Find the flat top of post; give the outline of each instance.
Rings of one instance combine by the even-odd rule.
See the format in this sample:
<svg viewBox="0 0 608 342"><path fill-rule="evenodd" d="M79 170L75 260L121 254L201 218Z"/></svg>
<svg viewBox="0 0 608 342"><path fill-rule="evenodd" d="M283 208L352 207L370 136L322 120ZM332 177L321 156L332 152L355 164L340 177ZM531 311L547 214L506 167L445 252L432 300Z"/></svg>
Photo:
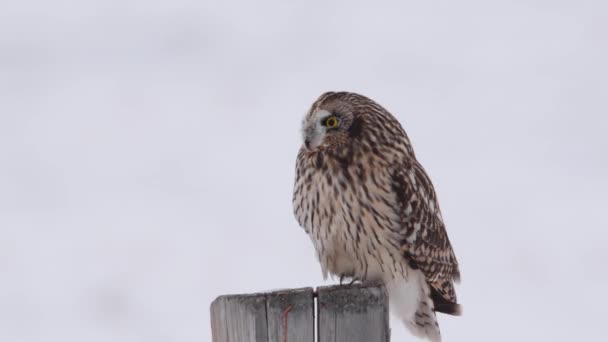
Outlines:
<svg viewBox="0 0 608 342"><path fill-rule="evenodd" d="M364 309L368 306L383 306L386 304L387 294L383 285L372 285L355 284L351 285L340 285L324 286L318 287L316 292L317 296L322 295L326 295L331 303L335 305L351 309Z"/></svg>

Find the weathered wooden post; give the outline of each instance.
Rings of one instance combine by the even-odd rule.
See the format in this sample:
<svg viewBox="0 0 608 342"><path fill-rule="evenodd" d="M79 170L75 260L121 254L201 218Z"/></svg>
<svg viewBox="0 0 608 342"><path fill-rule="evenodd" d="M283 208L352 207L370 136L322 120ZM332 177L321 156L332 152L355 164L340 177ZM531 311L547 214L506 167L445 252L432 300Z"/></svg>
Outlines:
<svg viewBox="0 0 608 342"><path fill-rule="evenodd" d="M315 342L315 331L318 335L317 342L389 342L390 337L387 294L382 286L348 285L350 286L339 286L319 287L316 292L309 288L243 295L219 296L211 305L212 342Z"/></svg>

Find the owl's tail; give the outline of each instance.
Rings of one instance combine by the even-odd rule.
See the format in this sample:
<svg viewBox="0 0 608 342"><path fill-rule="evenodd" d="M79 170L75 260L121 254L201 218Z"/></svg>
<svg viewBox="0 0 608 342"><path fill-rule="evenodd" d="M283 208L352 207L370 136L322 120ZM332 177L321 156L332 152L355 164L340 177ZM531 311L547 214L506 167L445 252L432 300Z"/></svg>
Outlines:
<svg viewBox="0 0 608 342"><path fill-rule="evenodd" d="M399 278L386 283L391 309L404 324L413 335L427 339L433 342L441 342L441 335L434 309L434 305L429 288L421 272L416 270L409 273L407 279Z"/></svg>
<svg viewBox="0 0 608 342"><path fill-rule="evenodd" d="M431 286L430 285L431 294L431 298L433 302L434 306L434 311L456 316L462 315L462 305L450 301L440 294L438 290ZM452 284L449 285L452 286Z"/></svg>

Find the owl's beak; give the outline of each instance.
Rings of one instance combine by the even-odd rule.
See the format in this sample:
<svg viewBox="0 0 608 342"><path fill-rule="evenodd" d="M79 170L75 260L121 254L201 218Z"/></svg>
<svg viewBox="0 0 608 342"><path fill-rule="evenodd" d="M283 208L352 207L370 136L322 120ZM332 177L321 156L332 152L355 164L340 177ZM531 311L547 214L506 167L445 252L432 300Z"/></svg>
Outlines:
<svg viewBox="0 0 608 342"><path fill-rule="evenodd" d="M312 143L313 139L315 136L315 132L314 127L309 127L311 126L304 128L303 135L304 144L306 148L306 149L311 150Z"/></svg>

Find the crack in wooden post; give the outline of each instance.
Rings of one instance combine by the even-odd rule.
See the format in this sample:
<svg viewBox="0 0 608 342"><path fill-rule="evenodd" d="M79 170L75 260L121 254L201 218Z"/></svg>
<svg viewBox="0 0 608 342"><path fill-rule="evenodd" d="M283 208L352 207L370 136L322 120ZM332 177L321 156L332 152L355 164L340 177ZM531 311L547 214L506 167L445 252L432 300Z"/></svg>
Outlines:
<svg viewBox="0 0 608 342"><path fill-rule="evenodd" d="M290 304L283 312L283 337L282 342L287 342L287 326L288 322L287 320L289 312L293 308L293 304Z"/></svg>

